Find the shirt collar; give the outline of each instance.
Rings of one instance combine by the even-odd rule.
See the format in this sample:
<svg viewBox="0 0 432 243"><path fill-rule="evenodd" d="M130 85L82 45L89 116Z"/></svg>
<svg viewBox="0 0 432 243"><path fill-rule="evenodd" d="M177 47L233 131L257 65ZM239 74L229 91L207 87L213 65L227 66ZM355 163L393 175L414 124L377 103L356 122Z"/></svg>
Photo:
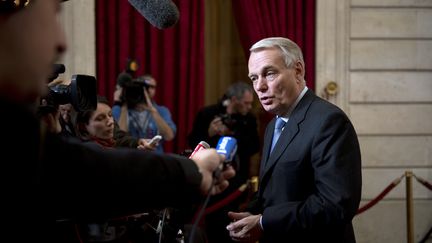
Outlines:
<svg viewBox="0 0 432 243"><path fill-rule="evenodd" d="M305 94L307 92L308 88L306 85L299 95L293 105L290 106L290 108L286 114L282 116L281 115L281 119L285 121L286 122L288 122L289 118L290 115ZM280 116L277 116L278 119Z"/></svg>

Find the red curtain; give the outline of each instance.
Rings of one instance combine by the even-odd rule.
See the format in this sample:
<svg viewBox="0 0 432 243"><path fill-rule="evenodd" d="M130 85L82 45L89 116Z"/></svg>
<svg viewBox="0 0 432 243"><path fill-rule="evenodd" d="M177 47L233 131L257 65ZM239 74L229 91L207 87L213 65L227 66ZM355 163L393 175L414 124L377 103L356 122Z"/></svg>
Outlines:
<svg viewBox="0 0 432 243"><path fill-rule="evenodd" d="M285 37L290 39L297 43L303 52L305 64L305 78L308 88L314 91L315 85L315 21L316 15L315 7L316 5L315 0L268 0L264 1L260 0L232 0L233 12L234 12L241 43L245 52L245 56L249 57L249 48L256 42L263 38L270 37ZM265 112L259 114L259 121L261 125L259 131L262 139L266 125L274 116L269 113Z"/></svg>
<svg viewBox="0 0 432 243"><path fill-rule="evenodd" d="M137 75L148 73L152 74L158 82L158 86L155 99L158 104L166 106L171 111L172 117L177 126L177 135L173 142L165 143L166 152L180 153L187 148L186 137L188 132L191 128L195 114L204 103L204 0L174 1L180 11L180 19L176 25L163 31L154 27L129 4L127 0L96 0L96 23L97 69L98 91L100 95L104 95L112 101L112 97L118 74L125 69L128 58L137 59L140 66Z"/></svg>
<svg viewBox="0 0 432 243"><path fill-rule="evenodd" d="M260 0L233 0L232 3L236 22L238 27L240 39L245 51L247 58L249 55L249 48L256 42L262 38L276 36L289 38L298 44L303 51L305 62L306 72L305 77L308 87L313 90L314 89L315 69L315 0L268 0L264 1Z"/></svg>

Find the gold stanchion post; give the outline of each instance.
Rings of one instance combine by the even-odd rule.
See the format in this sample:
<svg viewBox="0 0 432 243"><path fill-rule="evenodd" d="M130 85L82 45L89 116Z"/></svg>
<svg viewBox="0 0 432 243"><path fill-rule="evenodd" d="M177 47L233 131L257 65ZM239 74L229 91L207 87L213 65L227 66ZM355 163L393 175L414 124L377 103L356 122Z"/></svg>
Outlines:
<svg viewBox="0 0 432 243"><path fill-rule="evenodd" d="M407 243L414 243L414 228L413 223L414 225L413 216L413 205L412 184L412 179L413 175L412 171L405 171L406 183L406 211L407 221L406 219L407 227Z"/></svg>

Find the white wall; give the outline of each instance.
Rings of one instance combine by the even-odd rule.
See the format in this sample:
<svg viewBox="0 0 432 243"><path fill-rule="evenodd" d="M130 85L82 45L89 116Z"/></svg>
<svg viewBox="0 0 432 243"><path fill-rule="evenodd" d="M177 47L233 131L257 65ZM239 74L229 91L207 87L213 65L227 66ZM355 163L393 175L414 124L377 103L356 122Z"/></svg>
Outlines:
<svg viewBox="0 0 432 243"><path fill-rule="evenodd" d="M63 78L69 80L73 74L83 74L96 76L96 55L95 10L95 4L94 0L75 0L64 2L62 5L63 10L61 16L67 40L67 50L61 62L65 64L66 70Z"/></svg>
<svg viewBox="0 0 432 243"><path fill-rule="evenodd" d="M428 0L317 0L317 94L321 91L329 81L335 81L340 89L339 93L329 99L345 110L349 115L359 135L363 165L363 188L361 205L365 204L377 196L385 187L408 171L431 182L432 178L432 1ZM375 206L354 219L357 242L407 242L406 188L404 180ZM413 177L412 185L414 201L414 242L418 242L432 226L432 192L418 182Z"/></svg>

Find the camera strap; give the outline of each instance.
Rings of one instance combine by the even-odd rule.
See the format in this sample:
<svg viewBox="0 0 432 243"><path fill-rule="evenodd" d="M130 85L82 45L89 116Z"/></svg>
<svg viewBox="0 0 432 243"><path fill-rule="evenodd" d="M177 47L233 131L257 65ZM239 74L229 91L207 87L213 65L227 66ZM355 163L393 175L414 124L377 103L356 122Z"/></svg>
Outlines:
<svg viewBox="0 0 432 243"><path fill-rule="evenodd" d="M150 137L154 135L152 134L147 134L147 129L151 120L151 115L149 111L145 110L145 111L138 112L140 111L130 111L128 117L131 125L137 132L140 136L141 134L145 137L142 138ZM129 131L131 130L130 128ZM156 133L157 134L158 130Z"/></svg>

